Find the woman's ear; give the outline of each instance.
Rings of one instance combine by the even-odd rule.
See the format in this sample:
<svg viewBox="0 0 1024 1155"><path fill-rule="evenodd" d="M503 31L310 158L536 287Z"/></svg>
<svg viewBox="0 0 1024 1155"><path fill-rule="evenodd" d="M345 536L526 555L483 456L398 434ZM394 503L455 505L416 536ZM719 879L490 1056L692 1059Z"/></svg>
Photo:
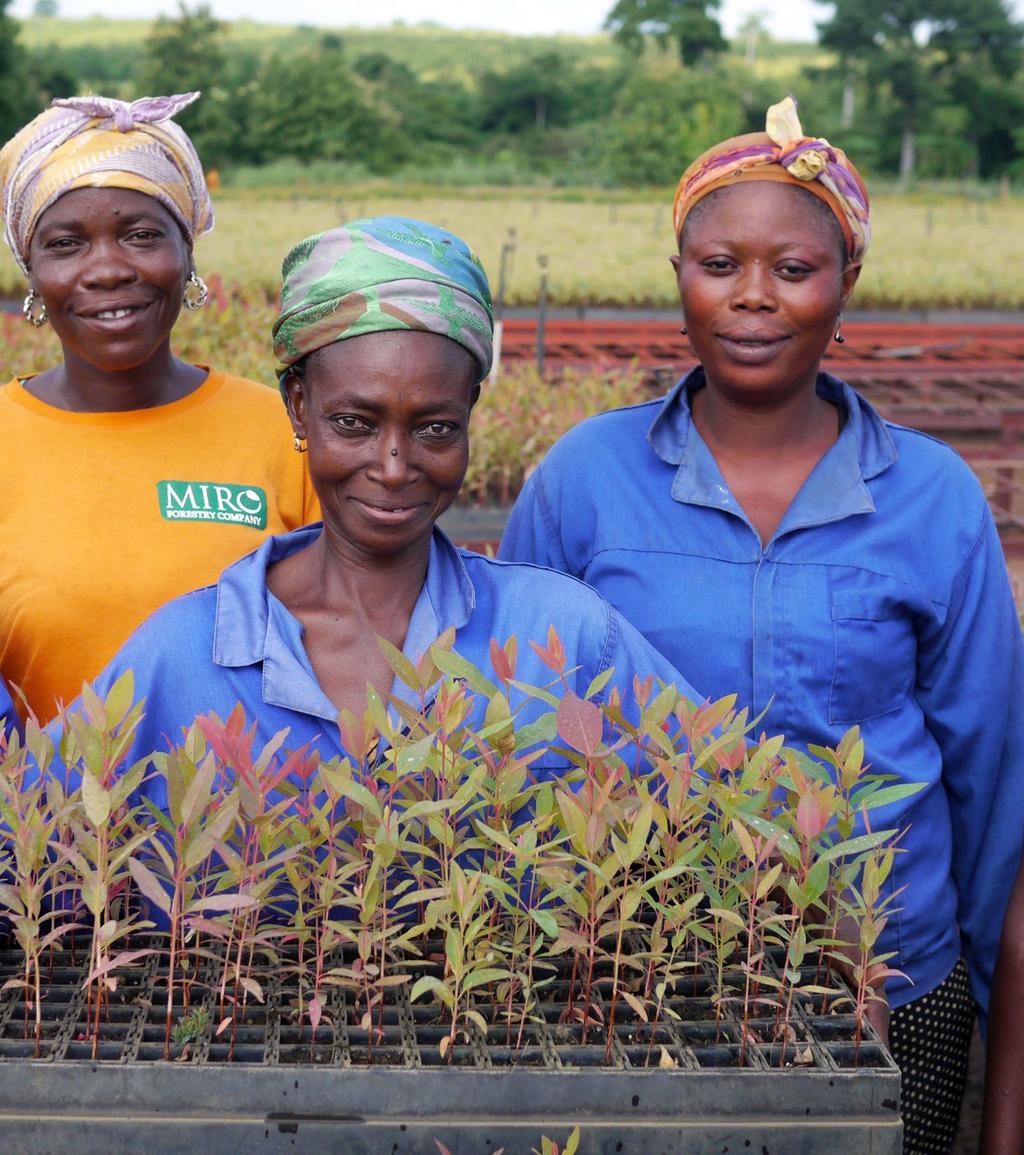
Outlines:
<svg viewBox="0 0 1024 1155"><path fill-rule="evenodd" d="M840 308L844 309L853 292L861 271L862 265L860 261L851 261L845 267L842 274L841 303Z"/></svg>
<svg viewBox="0 0 1024 1155"><path fill-rule="evenodd" d="M306 439L306 385L301 374L292 366L283 377L281 385L287 409L294 431L300 439Z"/></svg>

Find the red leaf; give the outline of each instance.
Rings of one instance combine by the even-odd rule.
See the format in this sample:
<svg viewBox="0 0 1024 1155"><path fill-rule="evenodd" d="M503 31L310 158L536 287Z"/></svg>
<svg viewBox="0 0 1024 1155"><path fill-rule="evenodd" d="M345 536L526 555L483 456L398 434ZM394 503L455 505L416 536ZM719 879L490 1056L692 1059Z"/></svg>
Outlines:
<svg viewBox="0 0 1024 1155"><path fill-rule="evenodd" d="M572 691L568 691L562 699L557 710L557 731L560 738L570 746L590 757L596 753L600 745L603 729L603 722L600 709L593 703L582 699Z"/></svg>

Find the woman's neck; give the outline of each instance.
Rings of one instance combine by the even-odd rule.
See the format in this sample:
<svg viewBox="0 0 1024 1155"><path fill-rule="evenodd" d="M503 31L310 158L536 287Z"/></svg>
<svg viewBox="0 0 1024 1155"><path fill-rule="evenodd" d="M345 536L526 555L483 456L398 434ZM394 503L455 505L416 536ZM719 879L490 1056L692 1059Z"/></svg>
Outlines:
<svg viewBox="0 0 1024 1155"><path fill-rule="evenodd" d="M53 407L76 412L125 412L162 406L181 399L200 387L207 375L205 369L181 361L174 357L168 343L142 365L127 370L111 371L102 369L66 350L63 363L30 379L25 387L33 396Z"/></svg>
<svg viewBox="0 0 1024 1155"><path fill-rule="evenodd" d="M821 453L836 440L840 426L840 412L837 406L816 394L802 394L764 403L751 404L705 386L691 396L691 411L694 423L705 442L716 456L722 453L731 458L783 459L792 454Z"/></svg>

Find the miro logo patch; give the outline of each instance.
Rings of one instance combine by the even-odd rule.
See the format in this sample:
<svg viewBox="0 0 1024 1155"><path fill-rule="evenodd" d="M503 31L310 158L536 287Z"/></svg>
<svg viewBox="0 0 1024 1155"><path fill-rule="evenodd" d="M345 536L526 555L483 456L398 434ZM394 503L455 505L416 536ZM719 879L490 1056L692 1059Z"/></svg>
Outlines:
<svg viewBox="0 0 1024 1155"><path fill-rule="evenodd" d="M267 500L265 491L261 487L195 481L165 480L157 484L161 515L165 520L184 521L200 521L246 525L262 530L267 526Z"/></svg>

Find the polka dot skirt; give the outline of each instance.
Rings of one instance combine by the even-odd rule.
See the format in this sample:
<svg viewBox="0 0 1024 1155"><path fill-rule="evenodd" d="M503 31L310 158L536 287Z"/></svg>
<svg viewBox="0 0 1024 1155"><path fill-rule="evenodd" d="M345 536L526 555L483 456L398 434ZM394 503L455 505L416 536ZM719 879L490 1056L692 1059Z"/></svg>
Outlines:
<svg viewBox="0 0 1024 1155"><path fill-rule="evenodd" d="M970 990L966 966L961 959L946 980L926 995L894 1011L890 1023L890 1050L902 1073L902 1113L904 1124L904 1155L948 1155L956 1137L967 1075L969 1050L975 1014L975 1003Z"/></svg>

